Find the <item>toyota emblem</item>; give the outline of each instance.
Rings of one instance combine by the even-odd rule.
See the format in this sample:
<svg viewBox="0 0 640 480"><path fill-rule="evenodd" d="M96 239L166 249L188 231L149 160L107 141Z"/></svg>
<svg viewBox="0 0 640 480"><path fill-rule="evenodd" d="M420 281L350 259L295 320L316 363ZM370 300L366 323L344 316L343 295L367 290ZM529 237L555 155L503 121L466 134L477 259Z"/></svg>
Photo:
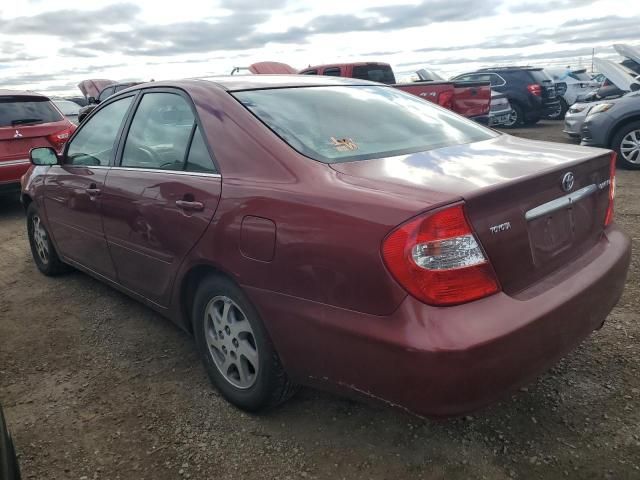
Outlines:
<svg viewBox="0 0 640 480"><path fill-rule="evenodd" d="M574 175L572 172L568 172L563 176L562 181L562 188L565 192L569 192L573 189L575 180Z"/></svg>

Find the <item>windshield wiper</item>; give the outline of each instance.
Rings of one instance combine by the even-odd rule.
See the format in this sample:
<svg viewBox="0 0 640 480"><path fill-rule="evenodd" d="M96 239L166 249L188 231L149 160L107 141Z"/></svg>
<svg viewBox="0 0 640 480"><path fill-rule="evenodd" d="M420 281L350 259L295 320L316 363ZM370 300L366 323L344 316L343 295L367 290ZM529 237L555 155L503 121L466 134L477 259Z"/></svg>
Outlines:
<svg viewBox="0 0 640 480"><path fill-rule="evenodd" d="M25 119L21 119L13 120L11 123L12 126L25 124L40 123L41 123L45 120L38 118L23 118Z"/></svg>

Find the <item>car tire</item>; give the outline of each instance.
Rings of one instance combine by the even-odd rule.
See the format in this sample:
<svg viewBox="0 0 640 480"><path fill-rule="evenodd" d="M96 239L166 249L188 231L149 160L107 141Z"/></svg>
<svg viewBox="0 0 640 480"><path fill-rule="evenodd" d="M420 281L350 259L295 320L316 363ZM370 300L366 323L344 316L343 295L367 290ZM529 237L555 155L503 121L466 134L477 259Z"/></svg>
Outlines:
<svg viewBox="0 0 640 480"><path fill-rule="evenodd" d="M0 479L5 480L20 480L20 470L13 442L6 424L5 418L1 408L0 409Z"/></svg>
<svg viewBox="0 0 640 480"><path fill-rule="evenodd" d="M505 128L517 128L522 126L524 118L522 109L517 103L511 103L512 112L510 118L504 125Z"/></svg>
<svg viewBox="0 0 640 480"><path fill-rule="evenodd" d="M617 152L617 163L619 167L635 170L640 169L640 122L632 122L619 129L614 136L610 147Z"/></svg>
<svg viewBox="0 0 640 480"><path fill-rule="evenodd" d="M211 382L229 402L241 409L251 412L258 412L274 407L290 398L297 390L296 385L290 380L283 367L265 328L255 308L237 285L222 275L212 275L201 281L194 298L192 323L197 347Z"/></svg>
<svg viewBox="0 0 640 480"><path fill-rule="evenodd" d="M532 126L536 124L540 121L540 117L530 117L524 121L524 125L528 126Z"/></svg>
<svg viewBox="0 0 640 480"><path fill-rule="evenodd" d="M27 207L27 229L29 242L33 258L39 271L45 275L50 276L54 276L68 272L72 268L61 261L53 244L50 236L42 220L37 205L33 202Z"/></svg>

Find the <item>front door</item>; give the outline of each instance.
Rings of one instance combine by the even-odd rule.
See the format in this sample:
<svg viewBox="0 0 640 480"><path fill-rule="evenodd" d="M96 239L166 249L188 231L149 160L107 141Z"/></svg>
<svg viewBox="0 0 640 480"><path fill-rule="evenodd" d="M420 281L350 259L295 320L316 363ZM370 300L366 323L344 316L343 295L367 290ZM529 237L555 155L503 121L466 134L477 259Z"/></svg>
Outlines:
<svg viewBox="0 0 640 480"><path fill-rule="evenodd" d="M48 223L58 251L65 259L72 260L93 271L110 279L115 279L115 271L108 249L102 226L101 210L102 202L102 190L113 159L119 133L124 120L134 97L130 96L104 106L90 119L81 125L79 130L69 143L61 165L52 166L46 177L45 206Z"/></svg>
<svg viewBox="0 0 640 480"><path fill-rule="evenodd" d="M110 171L103 192L104 229L120 284L162 306L167 306L177 271L181 263L200 238L211 221L217 207L221 191L221 179L217 172L193 113L189 99L178 92L152 90L142 96L131 123L122 151L120 164Z"/></svg>

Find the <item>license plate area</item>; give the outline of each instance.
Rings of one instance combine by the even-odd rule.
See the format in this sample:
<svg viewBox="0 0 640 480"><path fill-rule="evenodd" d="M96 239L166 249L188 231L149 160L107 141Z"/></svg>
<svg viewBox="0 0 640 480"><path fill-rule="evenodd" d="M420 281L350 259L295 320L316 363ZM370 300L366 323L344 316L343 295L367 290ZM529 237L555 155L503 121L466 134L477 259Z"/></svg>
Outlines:
<svg viewBox="0 0 640 480"><path fill-rule="evenodd" d="M498 125L506 123L509 120L510 114L506 113L508 114L503 114L498 116L490 117L490 121L489 124L492 125Z"/></svg>

